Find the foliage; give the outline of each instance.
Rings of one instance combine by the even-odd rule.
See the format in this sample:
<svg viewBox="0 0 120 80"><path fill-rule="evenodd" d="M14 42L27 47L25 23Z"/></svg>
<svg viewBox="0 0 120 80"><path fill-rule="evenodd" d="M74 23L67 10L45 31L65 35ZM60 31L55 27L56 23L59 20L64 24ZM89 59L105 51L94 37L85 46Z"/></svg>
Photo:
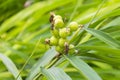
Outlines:
<svg viewBox="0 0 120 80"><path fill-rule="evenodd" d="M0 15L0 60L1 58L0 65L0 80L57 80L95 80L119 80L120 78L120 21L120 0L26 0L0 0L0 10L1 8ZM45 43L45 39L50 37L53 34L50 34L50 21L49 23L50 12L54 12L54 13L62 16L66 25L68 25L71 21L75 21L80 24L84 25L82 29L78 29L72 36L68 38L70 44L75 44L75 49L79 52L68 54L62 53L62 55L58 55L57 52L53 46L51 47ZM30 3L26 6L24 5Z"/></svg>

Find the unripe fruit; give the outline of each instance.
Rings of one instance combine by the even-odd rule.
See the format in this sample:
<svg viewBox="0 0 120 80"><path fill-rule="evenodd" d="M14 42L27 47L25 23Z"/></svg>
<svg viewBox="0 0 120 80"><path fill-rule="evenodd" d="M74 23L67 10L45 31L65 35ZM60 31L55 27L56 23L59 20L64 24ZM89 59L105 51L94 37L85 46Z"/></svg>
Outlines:
<svg viewBox="0 0 120 80"><path fill-rule="evenodd" d="M77 22L71 22L68 27L69 27L71 31L76 31L77 30L79 25L78 24Z"/></svg>
<svg viewBox="0 0 120 80"><path fill-rule="evenodd" d="M70 34L70 30L66 29L68 28L62 28L64 29L60 29L59 34L59 35L61 38L65 38Z"/></svg>
<svg viewBox="0 0 120 80"><path fill-rule="evenodd" d="M57 28L61 28L64 27L64 23L62 19L56 19L54 22L54 26L57 30Z"/></svg>
<svg viewBox="0 0 120 80"><path fill-rule="evenodd" d="M69 47L69 54L75 53L75 49L73 48L76 47L72 44L70 44Z"/></svg>
<svg viewBox="0 0 120 80"><path fill-rule="evenodd" d="M60 47L64 47L65 41L66 43L66 39L60 38L59 41L59 43L58 43Z"/></svg>
<svg viewBox="0 0 120 80"><path fill-rule="evenodd" d="M57 45L58 43L58 39L55 37L53 35L50 39L50 44L53 45Z"/></svg>
<svg viewBox="0 0 120 80"><path fill-rule="evenodd" d="M67 52L69 52L69 54L71 54L75 53L75 49L71 49Z"/></svg>
<svg viewBox="0 0 120 80"><path fill-rule="evenodd" d="M68 36L71 36L72 35L72 31L69 30L71 29L67 27L67 29L68 33L69 31Z"/></svg>
<svg viewBox="0 0 120 80"><path fill-rule="evenodd" d="M64 50L59 46L56 46L55 50L56 48L56 51L61 52Z"/></svg>
<svg viewBox="0 0 120 80"><path fill-rule="evenodd" d="M59 31L57 29L53 29L51 32L53 36L56 36L54 37L59 38Z"/></svg>
<svg viewBox="0 0 120 80"><path fill-rule="evenodd" d="M61 19L62 21L62 17L59 15L55 15L57 16L54 16L53 20L55 21L57 19Z"/></svg>
<svg viewBox="0 0 120 80"><path fill-rule="evenodd" d="M73 49L75 46L72 44L70 44L69 47L69 49Z"/></svg>

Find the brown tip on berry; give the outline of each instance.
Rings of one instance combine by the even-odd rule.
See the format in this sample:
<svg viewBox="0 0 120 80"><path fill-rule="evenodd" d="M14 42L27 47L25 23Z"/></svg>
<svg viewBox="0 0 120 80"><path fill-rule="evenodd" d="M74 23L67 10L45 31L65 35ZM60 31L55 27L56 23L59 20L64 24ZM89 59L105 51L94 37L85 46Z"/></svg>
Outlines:
<svg viewBox="0 0 120 80"><path fill-rule="evenodd" d="M81 24L80 23L79 27L82 28L85 26Z"/></svg>
<svg viewBox="0 0 120 80"><path fill-rule="evenodd" d="M50 44L50 39L46 38L48 39L45 39L45 43L48 44Z"/></svg>
<svg viewBox="0 0 120 80"><path fill-rule="evenodd" d="M50 12L50 18L49 19L50 23L53 23L53 19L55 15L53 12Z"/></svg>

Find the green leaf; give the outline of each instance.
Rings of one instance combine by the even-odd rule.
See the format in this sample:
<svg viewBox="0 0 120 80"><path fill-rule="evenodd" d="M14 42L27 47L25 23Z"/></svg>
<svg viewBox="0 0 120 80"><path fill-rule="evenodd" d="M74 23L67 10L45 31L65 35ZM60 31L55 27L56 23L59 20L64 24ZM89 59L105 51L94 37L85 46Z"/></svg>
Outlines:
<svg viewBox="0 0 120 80"><path fill-rule="evenodd" d="M120 9L118 8L119 9L115 9L110 12L109 12L102 16L100 16L93 21L95 22L109 17L118 16L120 15ZM119 6L120 8L120 4L119 2Z"/></svg>
<svg viewBox="0 0 120 80"><path fill-rule="evenodd" d="M72 80L62 69L54 67L53 67L49 69L47 69L41 68L42 73L49 79L47 80Z"/></svg>
<svg viewBox="0 0 120 80"><path fill-rule="evenodd" d="M82 49L93 50L98 51L103 53L100 54L105 55L109 55L107 56L111 55L114 59L114 56L116 58L120 58L120 49L115 49L102 46L93 46L85 45L81 45L79 46L78 44L78 48Z"/></svg>
<svg viewBox="0 0 120 80"><path fill-rule="evenodd" d="M54 48L51 48L51 49L47 51L43 57L39 59L36 63L32 68L27 78L27 80L33 80L33 79L40 71L40 67L43 67L49 63L57 54L57 53Z"/></svg>
<svg viewBox="0 0 120 80"><path fill-rule="evenodd" d="M92 23L96 22L96 21L110 17L112 13L112 17L113 15L112 11L113 12L114 12L116 8L119 8L120 6L120 2L115 2L111 4L109 5L111 6L106 6L101 9L97 15L96 18ZM86 11L88 12L86 13L82 12L85 14L82 14L78 15L78 16L75 20L80 23L86 23L90 21L91 19L95 14L97 10L95 9L96 10L91 9ZM116 13L117 14L113 13L115 14L114 16L120 15ZM108 4L106 3L105 3L106 5ZM101 15L101 13L102 13L102 14ZM88 14L89 14L89 15L88 16Z"/></svg>
<svg viewBox="0 0 120 80"><path fill-rule="evenodd" d="M84 74L82 75L89 80L102 80L98 74L87 64L82 60L75 56L65 56L68 61L77 69L82 73L80 74Z"/></svg>
<svg viewBox="0 0 120 80"><path fill-rule="evenodd" d="M114 19L110 22L102 27L101 30L108 29L109 27L116 26L120 25L120 17L118 17Z"/></svg>
<svg viewBox="0 0 120 80"><path fill-rule="evenodd" d="M102 62L107 63L114 66L119 66L120 64L120 58L113 58L111 55L107 56L103 55L102 52L98 52L95 54L87 54L87 56L91 56Z"/></svg>
<svg viewBox="0 0 120 80"><path fill-rule="evenodd" d="M14 63L6 56L1 53L0 54L0 58L5 65L9 71L9 73L10 71L13 75L15 79L19 73L19 72ZM18 80L22 80L22 79L19 75Z"/></svg>
<svg viewBox="0 0 120 80"><path fill-rule="evenodd" d="M84 28L86 31L93 35L100 40L111 46L115 48L120 48L120 43L118 43L118 41L114 39L104 32L97 30L96 30L89 28Z"/></svg>
<svg viewBox="0 0 120 80"><path fill-rule="evenodd" d="M42 15L51 10L64 5L69 3L75 0L65 0L67 1L62 0L53 0L55 1L50 2L52 1L47 1L39 2L35 4L34 4L31 6L25 9L24 9L20 12L12 17L8 19L1 25L0 30L0 34L1 34L12 27L20 22L22 22L22 20L24 20L33 14L34 16L37 15L36 18L36 19L31 21L35 22L37 18L38 20ZM36 10L37 12L35 15ZM64 1L64 3L62 2Z"/></svg>

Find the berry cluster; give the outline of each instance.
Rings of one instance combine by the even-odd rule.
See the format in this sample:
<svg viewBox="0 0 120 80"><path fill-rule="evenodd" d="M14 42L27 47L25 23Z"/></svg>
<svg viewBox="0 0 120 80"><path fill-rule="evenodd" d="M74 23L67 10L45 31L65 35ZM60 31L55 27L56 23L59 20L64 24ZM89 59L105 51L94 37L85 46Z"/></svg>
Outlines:
<svg viewBox="0 0 120 80"><path fill-rule="evenodd" d="M79 27L78 23L77 22L73 22L69 23L69 26L68 24L66 28L63 20L61 16L59 15L52 14L50 18L51 25L51 29L52 37L50 39L46 39L46 43L52 46L56 46L56 51L58 51L60 53L69 53L75 51L74 46L73 44L69 44L69 40L67 39L69 35L70 36L71 36L73 32L77 30Z"/></svg>

